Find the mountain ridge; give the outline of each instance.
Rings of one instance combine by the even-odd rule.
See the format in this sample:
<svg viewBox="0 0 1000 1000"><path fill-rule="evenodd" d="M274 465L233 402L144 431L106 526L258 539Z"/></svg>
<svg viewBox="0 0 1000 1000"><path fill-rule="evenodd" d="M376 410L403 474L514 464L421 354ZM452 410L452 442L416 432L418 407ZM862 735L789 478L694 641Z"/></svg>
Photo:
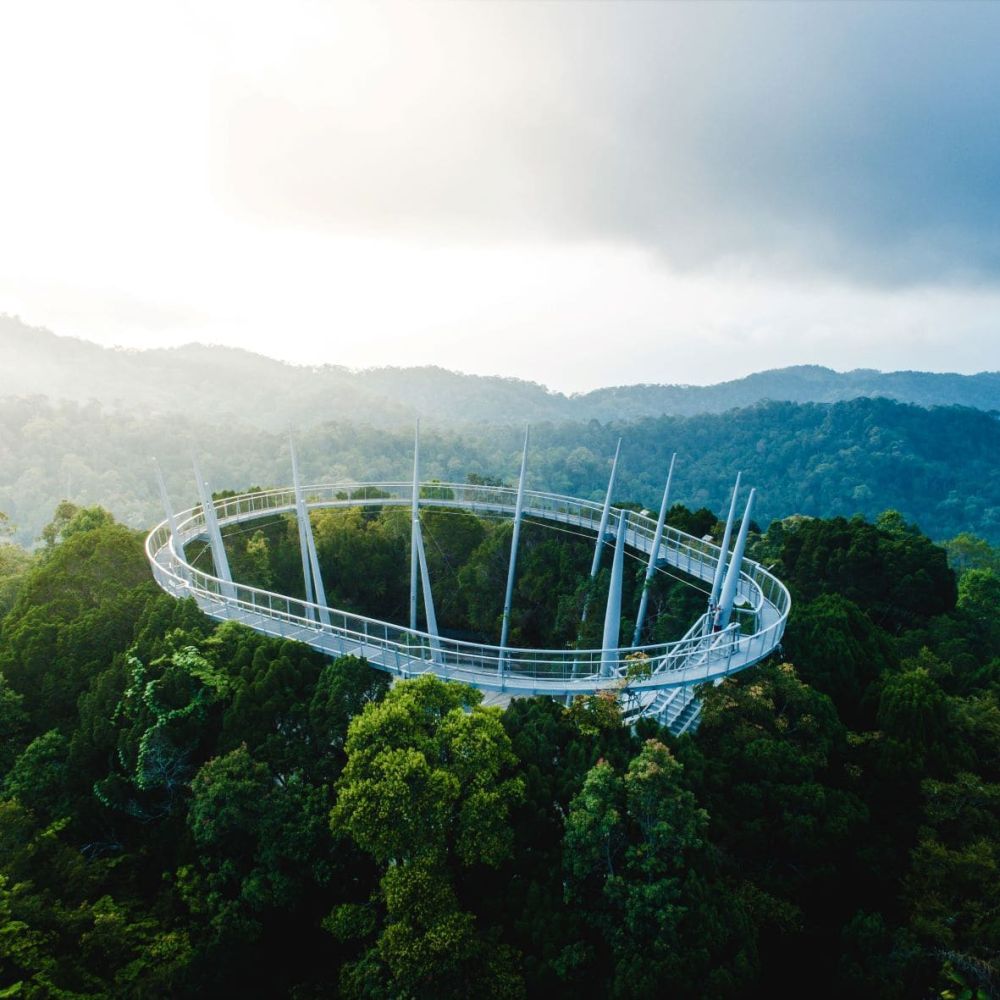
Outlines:
<svg viewBox="0 0 1000 1000"><path fill-rule="evenodd" d="M328 420L359 419L385 428L410 423L418 415L432 424L519 423L526 421L610 421L724 412L766 400L833 403L860 397L881 397L922 406L961 405L987 411L1000 410L1000 370L971 374L856 369L841 373L821 365L799 365L763 371L706 386L646 382L565 394L534 382L513 377L466 374L434 365L407 368L391 366L355 370L332 364L304 366L269 358L242 348L192 343L173 348L110 348L28 326L15 317L0 315L0 397L40 396L82 403L96 400L104 407L158 414L199 412L203 417L270 429L315 425Z"/></svg>

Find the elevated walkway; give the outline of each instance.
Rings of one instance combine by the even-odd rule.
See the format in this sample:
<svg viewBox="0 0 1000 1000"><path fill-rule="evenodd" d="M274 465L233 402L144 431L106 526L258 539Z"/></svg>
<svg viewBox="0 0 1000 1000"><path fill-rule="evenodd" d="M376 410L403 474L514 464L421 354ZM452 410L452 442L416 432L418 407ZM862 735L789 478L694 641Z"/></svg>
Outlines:
<svg viewBox="0 0 1000 1000"><path fill-rule="evenodd" d="M297 640L332 656L353 655L364 657L375 667L403 678L427 673L470 684L482 690L513 695L547 695L559 698L626 688L641 701L644 711L680 727L694 723L694 685L720 680L767 657L780 643L791 604L785 585L757 563L744 558L737 587L737 605L731 622L725 630L712 633L706 615L694 623L686 636L675 642L613 649L521 649L460 641L225 580L194 567L178 555L188 543L209 537L204 509L198 506L173 516L177 537L172 539L169 521L161 523L147 536L146 549L156 582L167 592L179 598L192 597L206 614L218 620L236 621L264 634ZM303 487L309 511L353 507L411 507L412 483L338 483ZM419 508L445 507L491 517L514 517L516 490L433 482L420 485ZM721 549L667 526L663 532L655 562L659 573L677 571L711 585ZM524 491L523 516L530 520L568 526L596 537L602 514L602 504L538 491ZM262 491L213 501L214 512L223 528L297 510L293 488ZM627 553L649 559L657 522L648 516L628 511L624 520Z"/></svg>

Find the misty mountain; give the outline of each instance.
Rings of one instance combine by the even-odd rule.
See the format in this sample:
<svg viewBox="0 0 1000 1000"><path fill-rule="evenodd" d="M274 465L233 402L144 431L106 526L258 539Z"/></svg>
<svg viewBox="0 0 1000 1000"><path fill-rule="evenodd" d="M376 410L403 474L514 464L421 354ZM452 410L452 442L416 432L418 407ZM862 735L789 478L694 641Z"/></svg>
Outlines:
<svg viewBox="0 0 1000 1000"><path fill-rule="evenodd" d="M141 351L110 349L27 326L14 317L0 316L0 397L44 396L56 401L99 402L103 407L155 416L186 414L204 421L245 424L264 429L313 426L331 420L346 420L384 427L409 426L417 414L430 424L635 420L650 417L720 413L766 400L831 403L861 397L880 397L923 406L960 405L988 411L1000 409L1000 372L985 372L971 376L907 371L887 373L864 369L841 373L819 366L799 366L767 371L710 386L646 384L603 388L586 393L566 395L523 380L462 374L435 367L352 370L337 366L304 367L288 364L238 349L198 345Z"/></svg>

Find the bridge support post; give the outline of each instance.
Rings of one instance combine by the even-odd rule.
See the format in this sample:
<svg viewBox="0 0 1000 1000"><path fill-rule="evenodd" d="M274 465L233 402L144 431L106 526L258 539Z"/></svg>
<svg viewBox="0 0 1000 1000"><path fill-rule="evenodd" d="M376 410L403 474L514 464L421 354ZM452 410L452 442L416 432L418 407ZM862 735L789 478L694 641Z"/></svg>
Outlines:
<svg viewBox="0 0 1000 1000"><path fill-rule="evenodd" d="M323 625L330 627L330 621L325 590L319 565L317 552L308 511L302 491L294 443L290 434L289 442L298 528L307 602L317 604L319 608L319 618ZM307 617L314 619L311 609L307 609Z"/></svg>
<svg viewBox="0 0 1000 1000"><path fill-rule="evenodd" d="M297 526L303 575L306 605L312 605L315 601L312 583L312 575L308 550L305 534L304 518L300 502L300 494L294 448L290 437L289 444L292 456L293 488L295 502ZM307 617L313 620L314 616L312 609L307 607L306 611Z"/></svg>
<svg viewBox="0 0 1000 1000"><path fill-rule="evenodd" d="M173 508L169 498L161 468L159 462L154 457L153 461L157 478L159 491L169 528L174 551L180 558L183 563L187 562L184 546L178 534ZM181 571L181 576L186 577L186 573Z"/></svg>
<svg viewBox="0 0 1000 1000"><path fill-rule="evenodd" d="M439 634L424 546L418 522L416 539L425 610L427 621L427 630L431 637L432 659L436 662L440 662L440 646L438 642Z"/></svg>
<svg viewBox="0 0 1000 1000"><path fill-rule="evenodd" d="M432 636L431 644L433 660L437 661L440 657L440 647L437 641L439 635L419 516L419 497L420 491L419 468L419 418L415 428L413 477L411 507L411 576L410 599L410 629L417 631L417 585L418 569L421 580L428 634Z"/></svg>
<svg viewBox="0 0 1000 1000"><path fill-rule="evenodd" d="M500 654L498 658L498 675L503 675L510 624L513 592L516 573L516 563L523 506L529 438L529 429L526 427L516 500L511 545L511 549L503 613L500 641Z"/></svg>
<svg viewBox="0 0 1000 1000"><path fill-rule="evenodd" d="M610 677L612 672L612 664L617 658L616 654L619 647L620 622L622 593L622 585L627 511L622 510L619 519L616 544L612 568L603 633L601 673L602 677Z"/></svg>
<svg viewBox="0 0 1000 1000"><path fill-rule="evenodd" d="M417 596L419 555L418 554L418 536L420 531L419 516L419 417L415 427L412 493L411 508L411 562L410 585L410 629L415 631L417 627Z"/></svg>
<svg viewBox="0 0 1000 1000"><path fill-rule="evenodd" d="M222 582L221 589L222 595L231 598L235 597L235 589L232 583L232 578L217 516L208 482L202 476L196 458L192 458L199 495L201 501L216 574Z"/></svg>
<svg viewBox="0 0 1000 1000"><path fill-rule="evenodd" d="M733 491L729 510L722 541L720 554L713 580L712 588L708 602L708 625L711 627L723 581L725 576L727 562L729 555L729 545L735 520L737 499L741 478L741 472L738 472Z"/></svg>
<svg viewBox="0 0 1000 1000"><path fill-rule="evenodd" d="M722 585L719 603L718 626L722 631L728 626L732 612L747 539L748 532L754 504L756 491L751 489L725 579Z"/></svg>
<svg viewBox="0 0 1000 1000"><path fill-rule="evenodd" d="M649 556L632 642L633 647L639 645L648 603L651 581L655 572L660 550L667 511L676 457L674 452L671 459L652 546Z"/></svg>
<svg viewBox="0 0 1000 1000"><path fill-rule="evenodd" d="M601 558L605 541L613 492L614 489L622 439L620 437L617 443L601 518L590 575L591 581L596 577L600 567ZM588 606L585 601L581 620L587 621Z"/></svg>

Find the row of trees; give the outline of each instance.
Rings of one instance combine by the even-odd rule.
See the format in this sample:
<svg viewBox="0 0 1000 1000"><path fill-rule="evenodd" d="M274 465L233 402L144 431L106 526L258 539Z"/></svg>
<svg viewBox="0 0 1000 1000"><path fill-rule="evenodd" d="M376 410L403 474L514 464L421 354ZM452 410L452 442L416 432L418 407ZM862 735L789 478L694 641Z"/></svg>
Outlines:
<svg viewBox="0 0 1000 1000"><path fill-rule="evenodd" d="M996 550L972 538L955 540L958 582L944 552L897 514L865 520L790 519L754 536L755 553L790 584L796 604L781 657L706 690L699 732L677 739L647 720L630 730L607 698L580 699L569 708L543 699L516 700L505 710L483 707L476 691L430 678L394 684L356 659L329 661L302 646L209 621L192 605L160 594L149 578L139 537L100 510L62 507L38 552L4 560L0 666L0 996L73 998L219 995L400 997L917 996L996 991L1000 778L1000 639ZM316 516L316 537L343 599L391 607L406 579L394 519L352 514ZM440 514L437 580L457 561L451 613L458 627L472 628L476 585L461 573L491 565L503 528ZM522 634L561 627L531 618L531 605L577 572L573 540L537 533L522 564ZM278 519L228 543L239 571L294 577L287 522ZM672 593L663 592L660 620L671 613ZM386 535L397 557L378 559Z"/></svg>

